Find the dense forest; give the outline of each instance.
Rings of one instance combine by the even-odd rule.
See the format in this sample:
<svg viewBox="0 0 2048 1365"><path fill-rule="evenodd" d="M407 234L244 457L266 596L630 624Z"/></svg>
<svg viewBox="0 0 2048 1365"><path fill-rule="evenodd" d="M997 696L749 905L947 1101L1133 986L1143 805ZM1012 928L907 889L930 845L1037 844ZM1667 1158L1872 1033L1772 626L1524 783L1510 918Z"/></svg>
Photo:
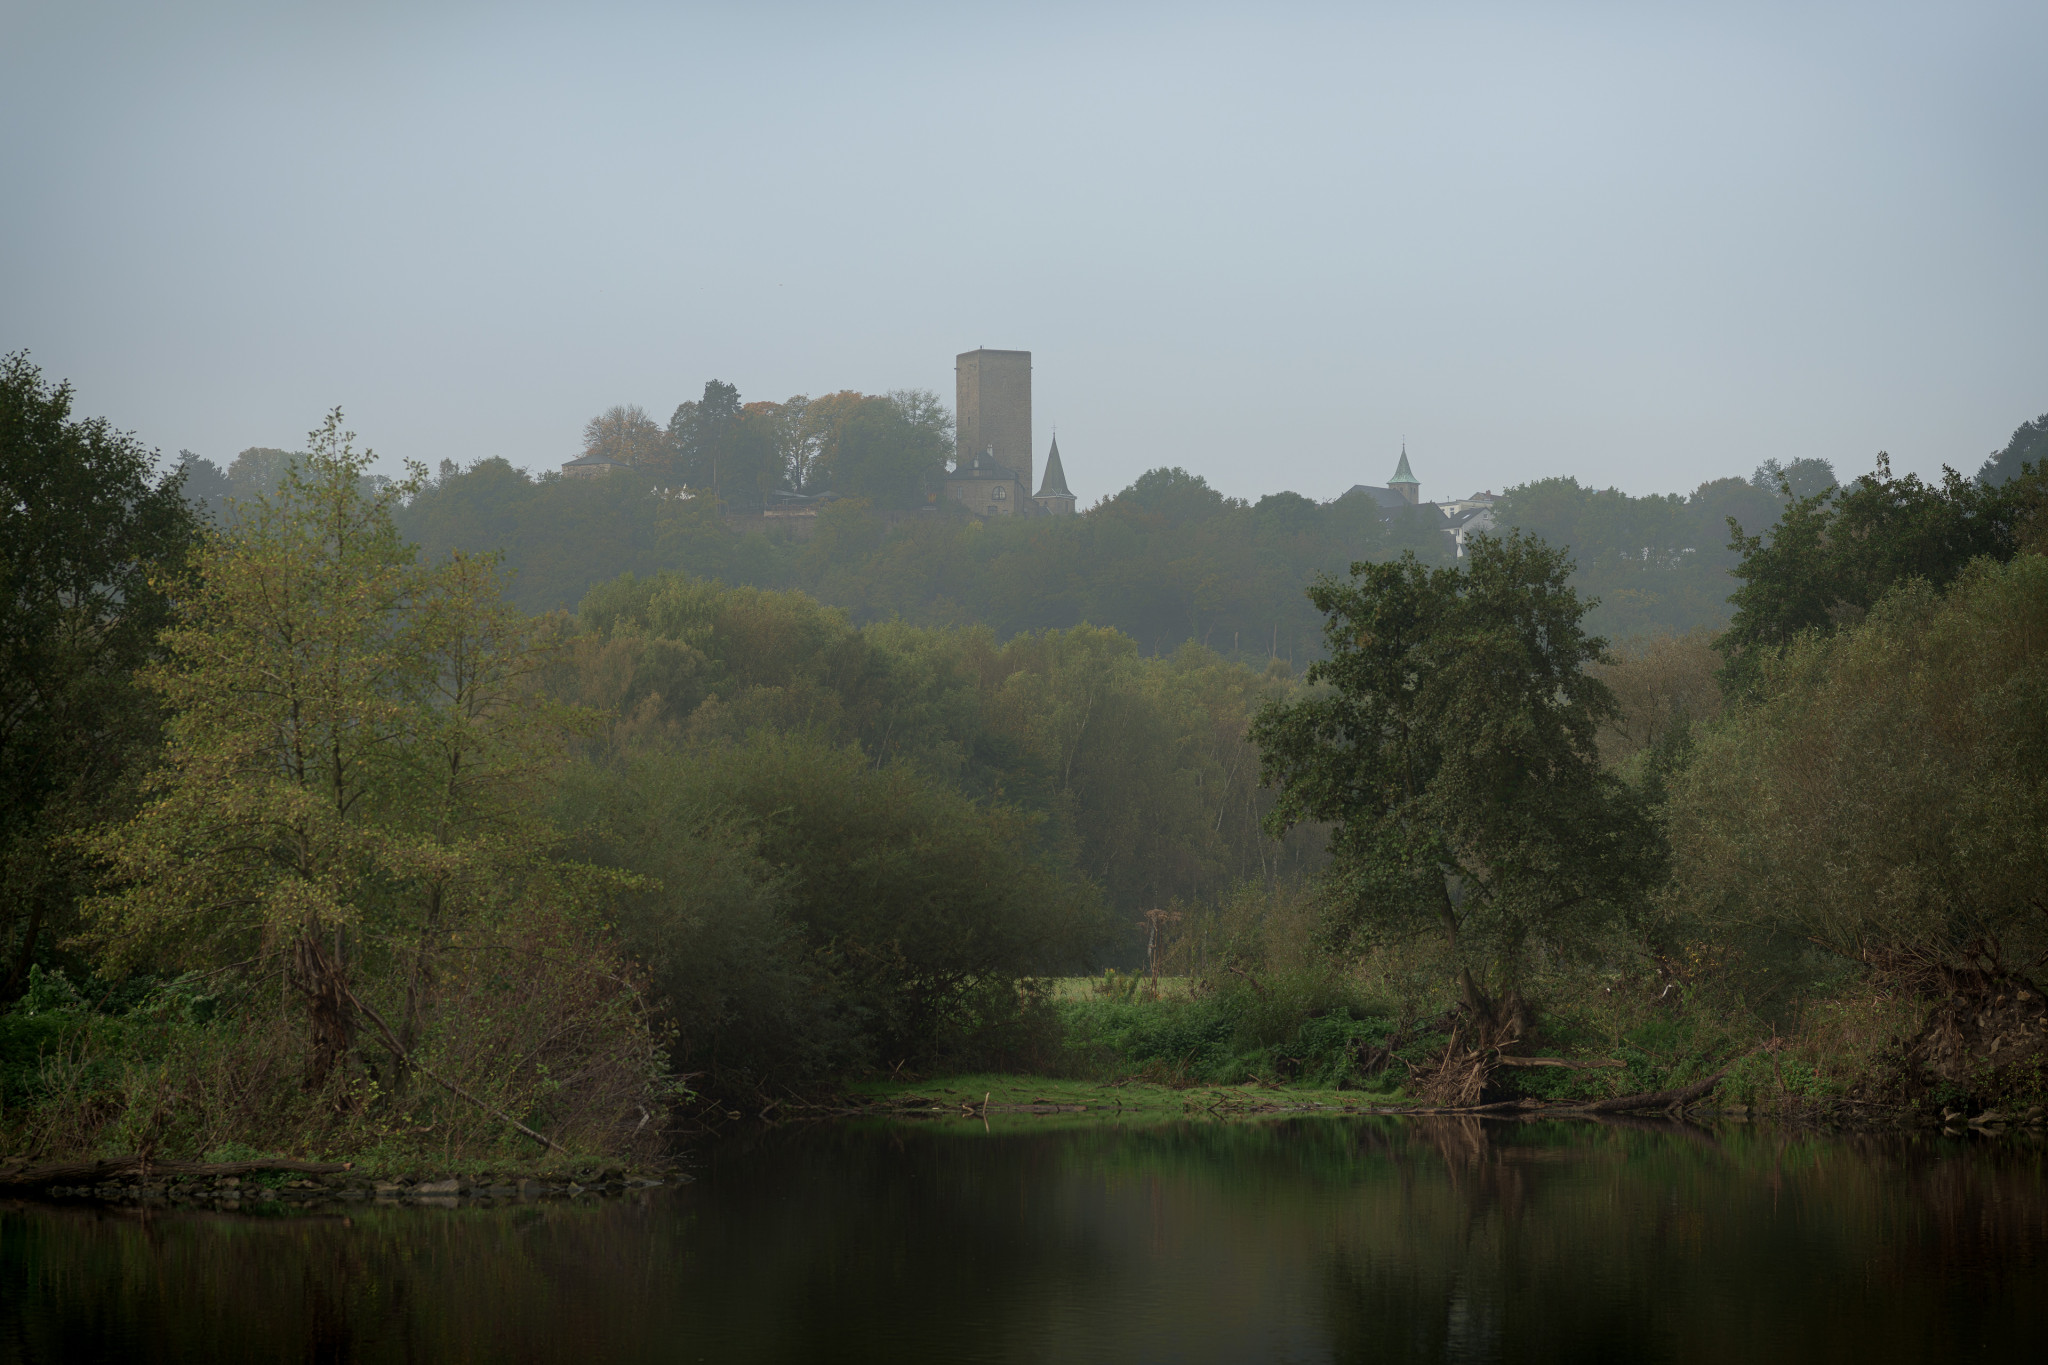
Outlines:
<svg viewBox="0 0 2048 1365"><path fill-rule="evenodd" d="M1121 631L1149 654L1168 654L1190 639L1231 659L1260 663L1275 656L1302 665L1321 651L1321 620L1301 590L1314 574L1411 553L1432 564L1455 558L1440 517L1426 509L1390 515L1363 494L1322 502L1284 491L1249 501L1226 497L1186 469L1157 468L1074 519L977 519L937 496L951 448L951 417L930 393L840 394L745 404L733 387L713 380L663 428L637 408L617 407L590 420L584 453L615 462L614 474L597 479L527 474L498 459L442 464L394 512L401 531L431 557L458 549L501 553L513 601L529 612L572 609L593 586L620 575L679 571L737 586L799 590L844 611L856 625L894 619L929 626L986 625L998 637L1091 624ZM1507 489L1495 511L1499 528L1519 528L1572 552L1574 587L1597 602L1590 627L1615 638L1725 625L1737 552L1729 519L1751 535L1771 525L1788 499L1826 492L1836 481L1826 461L1808 459L1707 482L1688 494L1635 496L1554 477ZM287 452L251 448L224 468L188 454L186 494L215 510L270 487ZM771 491L827 496L807 539L727 513L758 510Z"/></svg>
<svg viewBox="0 0 2048 1365"><path fill-rule="evenodd" d="M1816 1088L1863 1086L1898 1103L2022 1092L2042 1075L2035 972L2048 947L2038 888L2048 882L2048 544L2033 422L1974 479L1868 475L1842 488L1818 461L1648 499L1550 481L1514 488L1464 561L1420 514L1383 517L1368 499L1232 501L1182 470L1156 470L1082 516L985 523L915 510L943 438L943 411L915 394L745 406L720 388L663 428L623 410L592 422L591 442L642 441L623 473L533 480L499 461L380 479L335 412L298 451L248 450L224 471L189 457L171 472L15 355L0 376L6 563L0 1134L26 1152L629 1150L658 1141L676 1106L789 1101L863 1074L956 1067L1149 1067L1164 1075L1378 1084L1455 1102L1498 1086L1497 1058L1538 1045L1633 1047L1646 1080L1682 1078L1770 1037L1780 1091L1790 1045ZM717 507L748 468L751 488L832 489L809 540L733 531ZM1055 1001L1051 978L1152 960L1202 988L1162 1002L1109 975L1098 1001ZM668 491L701 478L716 457L715 498Z"/></svg>

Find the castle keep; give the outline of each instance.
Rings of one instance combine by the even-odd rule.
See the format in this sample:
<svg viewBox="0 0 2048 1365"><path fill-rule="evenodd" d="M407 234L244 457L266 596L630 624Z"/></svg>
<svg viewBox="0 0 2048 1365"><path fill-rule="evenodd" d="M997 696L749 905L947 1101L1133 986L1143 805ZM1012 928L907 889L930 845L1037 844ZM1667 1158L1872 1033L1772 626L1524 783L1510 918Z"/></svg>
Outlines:
<svg viewBox="0 0 2048 1365"><path fill-rule="evenodd" d="M958 459L945 484L948 498L980 516L1071 515L1078 502L1067 486L1055 438L1049 451L1044 480L1035 495L1031 492L1034 467L1032 432L1031 352L980 348L956 356L956 424Z"/></svg>
<svg viewBox="0 0 2048 1365"><path fill-rule="evenodd" d="M956 356L956 402L957 448L963 461L979 457L1019 475L1028 493L1033 470L1031 352L981 348Z"/></svg>

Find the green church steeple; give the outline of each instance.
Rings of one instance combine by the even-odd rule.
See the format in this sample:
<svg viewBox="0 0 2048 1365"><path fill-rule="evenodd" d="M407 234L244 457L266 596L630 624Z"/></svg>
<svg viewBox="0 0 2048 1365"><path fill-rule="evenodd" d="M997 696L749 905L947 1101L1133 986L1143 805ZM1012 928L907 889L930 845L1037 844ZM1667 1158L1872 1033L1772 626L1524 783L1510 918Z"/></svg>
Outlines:
<svg viewBox="0 0 2048 1365"><path fill-rule="evenodd" d="M1401 494L1411 506L1419 503L1419 481L1412 472L1403 441L1398 468L1389 481L1389 488Z"/></svg>

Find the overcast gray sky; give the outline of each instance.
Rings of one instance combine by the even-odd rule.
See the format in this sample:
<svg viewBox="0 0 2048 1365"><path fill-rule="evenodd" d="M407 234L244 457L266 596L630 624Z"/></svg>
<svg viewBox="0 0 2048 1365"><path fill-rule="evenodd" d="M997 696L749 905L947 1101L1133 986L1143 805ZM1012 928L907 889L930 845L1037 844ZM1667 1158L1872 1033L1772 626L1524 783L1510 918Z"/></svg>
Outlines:
<svg viewBox="0 0 2048 1365"><path fill-rule="evenodd" d="M614 402L666 415L715 375L756 399L850 388L951 387L953 353L979 345L1034 351L1038 445L1056 422L1071 482L1086 503L1158 464L1182 464L1238 496L1291 488L1320 498L1388 476L1404 436L1428 497L1558 474L1649 493L1808 454L1860 473L1882 447L1905 469L1970 471L2048 399L2048 4L1885 4L925 5L93 4L0 3L0 351L25 347L95 412L159 445L224 460L246 445L295 445L334 403L383 456L551 466L575 453L583 421Z"/></svg>

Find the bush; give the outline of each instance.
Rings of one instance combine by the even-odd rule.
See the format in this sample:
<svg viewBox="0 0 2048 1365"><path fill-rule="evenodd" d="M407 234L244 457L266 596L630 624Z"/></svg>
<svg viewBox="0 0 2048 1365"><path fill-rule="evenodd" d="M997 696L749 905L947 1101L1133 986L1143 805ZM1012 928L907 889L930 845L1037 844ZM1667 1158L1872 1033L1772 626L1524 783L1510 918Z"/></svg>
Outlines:
<svg viewBox="0 0 2048 1365"><path fill-rule="evenodd" d="M0 1146L42 1155L105 1156L147 1152L170 1159L201 1159L230 1148L269 1155L376 1151L389 1155L535 1160L546 1153L505 1121L508 1115L571 1151L616 1156L649 1150L664 1128L653 1109L666 1093L658 1038L645 1024L635 972L605 945L602 935L554 914L521 911L494 933L473 935L435 977L412 1056L421 1069L407 1076L372 1061L353 1061L311 1088L303 1083L309 1054L301 1010L288 995L281 1010L274 978L222 974L140 982L86 998L58 973L40 974L20 1003L0 1017ZM454 1095L441 1081L457 1084L475 1100Z"/></svg>
<svg viewBox="0 0 2048 1365"><path fill-rule="evenodd" d="M1000 803L977 803L899 766L875 768L861 752L799 737L758 735L738 744L656 752L610 767L589 766L571 786L564 819L580 827L587 853L652 879L624 902L621 925L633 950L647 961L677 1034L677 1064L722 1093L819 1085L847 1070L878 1066L984 1065L1044 1048L1048 1016L1030 981L1078 964L1101 937L1102 912L1094 892L1038 848L1033 821Z"/></svg>
<svg viewBox="0 0 2048 1365"><path fill-rule="evenodd" d="M2023 554L2004 565L1978 560L1943 595L1912 579L1883 599L1859 627L1832 637L1808 636L1761 670L1760 699L1707 731L1691 764L1673 784L1670 826L1676 861L1674 907L1717 939L1778 933L1866 965L1998 966L2039 961L2047 946L2038 893L2048 876L2048 558Z"/></svg>
<svg viewBox="0 0 2048 1365"><path fill-rule="evenodd" d="M1204 982L1194 994L1157 1000L1100 998L1064 1002L1058 1007L1067 1030L1070 1066L1137 1075L1172 1084L1234 1084L1252 1080L1287 1081L1330 1089L1375 1085L1393 1060L1387 1050L1397 1025L1337 973L1327 970L1288 970L1259 977L1230 975L1220 982Z"/></svg>

